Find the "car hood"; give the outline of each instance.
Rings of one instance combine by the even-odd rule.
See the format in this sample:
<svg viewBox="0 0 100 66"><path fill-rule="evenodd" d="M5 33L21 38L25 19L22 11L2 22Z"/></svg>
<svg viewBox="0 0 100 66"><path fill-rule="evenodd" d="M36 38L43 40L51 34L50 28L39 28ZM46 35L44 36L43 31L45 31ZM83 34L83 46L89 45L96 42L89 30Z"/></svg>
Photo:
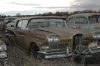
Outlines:
<svg viewBox="0 0 100 66"><path fill-rule="evenodd" d="M82 33L84 38L90 38L91 36L91 34L89 33L83 32L78 29L74 29L62 28L37 28L39 29L31 30L30 31L30 35L34 37L43 39L47 39L47 36L53 33L55 33L59 36L60 40L69 40L73 39L73 35L77 34L78 33Z"/></svg>
<svg viewBox="0 0 100 66"><path fill-rule="evenodd" d="M61 40L69 39L67 40L74 38L72 36L77 33L79 33L79 30L73 30L65 28L52 28L54 29L50 28L49 29L43 28L39 28L41 29L33 30L33 35L35 32L36 35L34 36L38 35L36 36L44 38L46 37L50 34L53 33L57 33L55 34L59 35L60 39Z"/></svg>

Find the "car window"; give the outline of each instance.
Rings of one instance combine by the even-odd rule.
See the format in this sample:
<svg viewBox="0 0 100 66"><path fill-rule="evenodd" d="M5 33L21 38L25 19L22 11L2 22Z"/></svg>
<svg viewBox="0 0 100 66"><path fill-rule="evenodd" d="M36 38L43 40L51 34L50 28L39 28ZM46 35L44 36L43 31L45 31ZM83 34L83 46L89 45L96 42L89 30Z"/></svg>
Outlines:
<svg viewBox="0 0 100 66"><path fill-rule="evenodd" d="M65 27L65 23L63 22L57 22L57 27Z"/></svg>
<svg viewBox="0 0 100 66"><path fill-rule="evenodd" d="M89 21L91 24L96 23L100 23L100 15L93 15L88 17L89 19Z"/></svg>
<svg viewBox="0 0 100 66"><path fill-rule="evenodd" d="M69 24L74 24L75 22L75 18L73 16L71 19L70 17L67 21L67 24L71 25Z"/></svg>
<svg viewBox="0 0 100 66"><path fill-rule="evenodd" d="M63 19L33 19L29 22L28 27L28 28L32 29L33 28L39 28L52 27L64 27L65 26L64 21Z"/></svg>
<svg viewBox="0 0 100 66"><path fill-rule="evenodd" d="M22 20L22 24L21 29L26 29L28 21L29 20Z"/></svg>
<svg viewBox="0 0 100 66"><path fill-rule="evenodd" d="M87 24L88 22L87 18L85 17L76 17L75 24Z"/></svg>
<svg viewBox="0 0 100 66"><path fill-rule="evenodd" d="M23 22L21 20L19 21L18 22L17 28L20 28L20 30Z"/></svg>
<svg viewBox="0 0 100 66"><path fill-rule="evenodd" d="M48 27L48 20L42 19L33 19L29 22L28 27L29 29L36 28L42 28L40 27L44 28L42 27Z"/></svg>
<svg viewBox="0 0 100 66"><path fill-rule="evenodd" d="M29 20L22 20L18 21L18 23L17 28L24 29L26 29L28 21Z"/></svg>
<svg viewBox="0 0 100 66"><path fill-rule="evenodd" d="M50 20L49 21L49 27L56 27L60 28L61 27L65 27L64 20L60 19L52 19Z"/></svg>

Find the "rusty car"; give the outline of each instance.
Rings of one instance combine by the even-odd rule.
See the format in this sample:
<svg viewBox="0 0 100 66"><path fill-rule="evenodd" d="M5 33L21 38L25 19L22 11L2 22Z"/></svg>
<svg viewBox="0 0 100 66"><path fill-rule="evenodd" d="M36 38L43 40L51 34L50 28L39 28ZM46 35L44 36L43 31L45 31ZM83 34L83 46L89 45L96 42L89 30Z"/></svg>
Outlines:
<svg viewBox="0 0 100 66"><path fill-rule="evenodd" d="M28 49L28 51L32 52L34 57L36 58L40 57L45 58L59 58L70 57L74 57L76 58L80 56L81 55L86 55L84 54L90 55L88 54L93 54L97 53L97 55L100 51L100 46L99 37L97 33L99 33L99 29L96 30L96 28L99 28L99 22L98 20L100 19L99 17L100 15L91 13L86 13L82 14L78 14L72 15L67 18L62 16L39 16L31 18L26 18L18 19L16 20L16 24L13 30L10 30L9 33L10 35L10 33L14 35L13 38L14 40L14 37L16 41L20 43L18 44L24 48Z"/></svg>
<svg viewBox="0 0 100 66"><path fill-rule="evenodd" d="M78 53L79 54L77 57L79 60L80 58L79 57L81 56L78 56L85 53L83 52L85 52L86 57L99 57L100 53L100 13L78 13L80 14L75 14L68 17L66 21L67 25L67 27L71 29L72 30L76 30L77 33L81 33L83 36L83 40L81 37L82 41L78 39L78 41L76 36L76 40L74 36L74 40L75 40L73 44L73 46L75 42L76 49L75 51L74 49L74 53L76 50ZM79 41L77 42L81 41L83 43L81 44L76 42ZM80 50L78 47L78 51L77 50L77 46L81 47L80 48ZM86 47L84 48L82 50L82 47Z"/></svg>

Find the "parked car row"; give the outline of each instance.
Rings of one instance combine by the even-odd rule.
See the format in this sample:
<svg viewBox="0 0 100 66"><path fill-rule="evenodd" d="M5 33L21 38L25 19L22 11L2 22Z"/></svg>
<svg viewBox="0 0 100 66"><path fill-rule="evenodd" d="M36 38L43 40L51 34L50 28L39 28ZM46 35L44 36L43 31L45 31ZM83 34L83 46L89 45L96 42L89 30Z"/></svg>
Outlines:
<svg viewBox="0 0 100 66"><path fill-rule="evenodd" d="M7 30L8 37L13 40L17 40L15 41L18 42L19 46L20 46L26 49L30 52L32 52L34 57L37 58L47 58L45 59L53 58L57 58L72 57L77 58L75 57L80 57L82 55L88 55L90 57L95 55L93 54L97 54L99 57L100 49L100 18L100 14L94 13L81 13L83 14L78 14L72 15L67 18L62 16L35 16L32 18L19 18L14 21L12 22L14 23L8 23Z"/></svg>

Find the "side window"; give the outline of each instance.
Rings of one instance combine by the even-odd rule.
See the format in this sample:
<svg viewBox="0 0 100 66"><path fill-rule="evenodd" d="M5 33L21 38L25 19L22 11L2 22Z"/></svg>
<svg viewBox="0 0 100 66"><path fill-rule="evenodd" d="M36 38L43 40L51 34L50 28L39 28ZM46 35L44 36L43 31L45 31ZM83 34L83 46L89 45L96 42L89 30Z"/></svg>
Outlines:
<svg viewBox="0 0 100 66"><path fill-rule="evenodd" d="M20 28L20 30L23 22L21 20L19 21L18 22L17 28Z"/></svg>
<svg viewBox="0 0 100 66"><path fill-rule="evenodd" d="M65 23L63 22L57 22L57 27L65 27Z"/></svg>
<svg viewBox="0 0 100 66"><path fill-rule="evenodd" d="M21 29L26 29L28 21L29 20L22 20L22 24Z"/></svg>
<svg viewBox="0 0 100 66"><path fill-rule="evenodd" d="M75 24L87 24L88 22L87 18L85 17L76 17Z"/></svg>
<svg viewBox="0 0 100 66"><path fill-rule="evenodd" d="M73 16L71 19L70 17L67 21L67 23L68 25L75 24L75 18Z"/></svg>
<svg viewBox="0 0 100 66"><path fill-rule="evenodd" d="M24 29L26 29L28 21L29 20L20 20L18 23L17 28Z"/></svg>
<svg viewBox="0 0 100 66"><path fill-rule="evenodd" d="M57 27L58 28L65 27L65 26L64 22L59 20L60 21L56 21L52 22L54 21L50 22L49 23L49 27Z"/></svg>
<svg viewBox="0 0 100 66"><path fill-rule="evenodd" d="M50 27L56 27L57 26L56 22L49 22Z"/></svg>

